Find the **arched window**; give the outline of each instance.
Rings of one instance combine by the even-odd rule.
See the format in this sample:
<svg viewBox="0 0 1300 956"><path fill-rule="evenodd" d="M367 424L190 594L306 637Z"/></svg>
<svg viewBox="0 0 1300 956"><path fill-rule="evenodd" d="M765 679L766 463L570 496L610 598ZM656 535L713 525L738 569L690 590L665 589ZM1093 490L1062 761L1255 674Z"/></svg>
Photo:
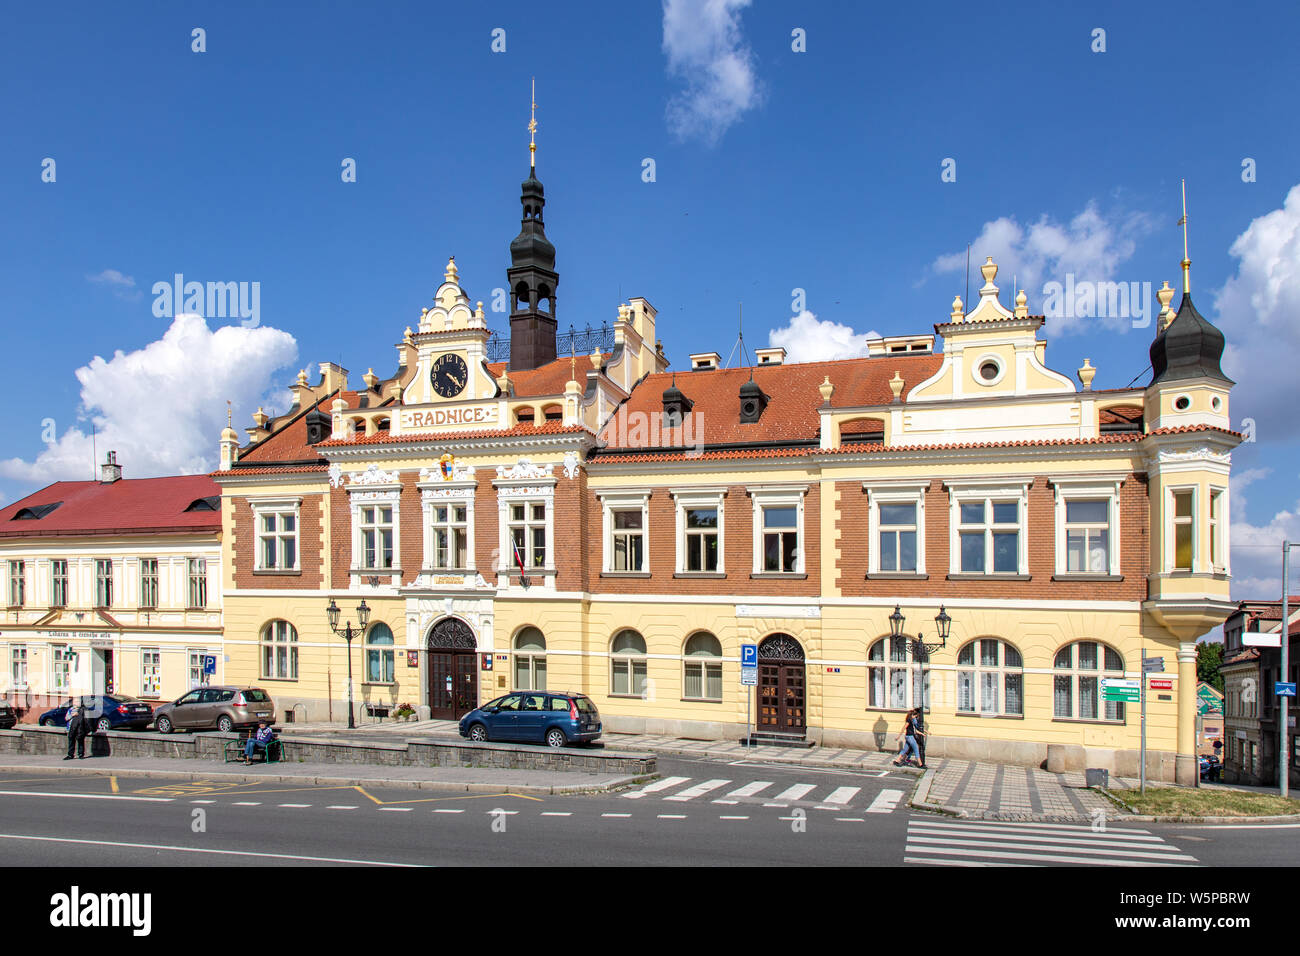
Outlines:
<svg viewBox="0 0 1300 956"><path fill-rule="evenodd" d="M647 677L646 645L643 637L636 630L626 629L616 635L611 645L611 696L640 696L644 693Z"/></svg>
<svg viewBox="0 0 1300 956"><path fill-rule="evenodd" d="M395 641L391 629L385 624L381 622L371 626L366 639L366 683L393 683L395 679Z"/></svg>
<svg viewBox="0 0 1300 956"><path fill-rule="evenodd" d="M546 690L546 644L544 636L538 628L529 626L522 629L514 639L514 690Z"/></svg>
<svg viewBox="0 0 1300 956"><path fill-rule="evenodd" d="M1102 678L1123 678L1124 663L1120 654L1108 646L1094 641L1082 641L1065 646L1058 651L1054 663L1053 716L1058 719L1069 719L1120 722L1125 721L1125 705L1121 702L1101 702L1100 682Z"/></svg>
<svg viewBox="0 0 1300 956"><path fill-rule="evenodd" d="M722 648L719 640L711 633L702 632L693 635L685 642L683 656L684 666L683 699L694 700L722 701Z"/></svg>
<svg viewBox="0 0 1300 956"><path fill-rule="evenodd" d="M516 424L534 424L534 409L530 406L523 406L515 409L514 414Z"/></svg>
<svg viewBox="0 0 1300 956"><path fill-rule="evenodd" d="M928 709L930 702L930 674L928 659L923 650L919 655L915 654L907 638L880 638L870 646L867 657L868 685L868 706L883 709L906 710L919 706Z"/></svg>
<svg viewBox="0 0 1300 956"><path fill-rule="evenodd" d="M298 680L298 639L296 630L289 622L282 620L274 620L266 624L262 629L260 639L262 654L262 677L268 679Z"/></svg>
<svg viewBox="0 0 1300 956"><path fill-rule="evenodd" d="M984 638L967 643L957 654L957 712L993 716L1023 716L1023 665L1021 653L1011 644L992 638Z"/></svg>

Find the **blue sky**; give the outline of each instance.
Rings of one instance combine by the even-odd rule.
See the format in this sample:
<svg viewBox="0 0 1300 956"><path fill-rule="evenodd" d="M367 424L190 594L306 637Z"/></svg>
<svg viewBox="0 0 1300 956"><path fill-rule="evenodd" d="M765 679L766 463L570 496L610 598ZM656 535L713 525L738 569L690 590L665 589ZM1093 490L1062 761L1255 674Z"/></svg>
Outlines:
<svg viewBox="0 0 1300 956"><path fill-rule="evenodd" d="M133 476L212 467L228 397L242 428L258 403L282 405L298 368L328 360L391 375L395 343L428 302L452 253L470 297L487 301L503 282L526 164L529 79L538 79L538 171L547 188L546 230L558 248L560 325L609 322L621 298L643 294L660 310L659 334L677 367L691 351L731 351L741 300L750 348L780 340L807 359L859 348L865 335L929 332L964 288L962 260L994 254L1006 305L1014 273L1040 313L1048 281L1178 282L1180 179L1188 180L1193 291L1199 309L1229 336L1234 424L1253 417L1259 439L1234 453L1234 567L1238 598L1276 591L1281 537L1300 539L1300 452L1289 418L1298 394L1290 370L1300 356L1300 190L1300 132L1280 105L1296 99L1295 7L1174 3L1004 7L678 0L640 3L190 3L26 5L11 12L0 42L0 212L9 429L0 457L0 495L9 501L54 479L91 476L90 421ZM1091 357L1099 388L1143 381L1151 332L1114 317L1048 320L1049 364L1069 373ZM178 273L190 280L259 283L259 328L226 318L184 323L154 315L152 284ZM794 317L793 289L805 289L807 316ZM357 182L341 181L343 159L356 160ZM944 159L955 160L956 181L941 181ZM205 52L192 51L194 28L205 30ZM54 159L55 182L41 181L44 159ZM805 31L806 51L794 51L793 30Z"/></svg>

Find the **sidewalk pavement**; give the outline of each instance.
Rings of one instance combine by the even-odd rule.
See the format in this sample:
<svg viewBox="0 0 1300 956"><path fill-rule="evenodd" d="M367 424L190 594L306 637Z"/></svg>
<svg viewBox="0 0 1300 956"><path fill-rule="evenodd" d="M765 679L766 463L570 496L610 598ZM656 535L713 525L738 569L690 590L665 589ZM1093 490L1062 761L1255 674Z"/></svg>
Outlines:
<svg viewBox="0 0 1300 956"><path fill-rule="evenodd" d="M925 774L910 770L922 778L910 803L913 807L980 819L1051 822L1092 822L1099 811L1112 817L1123 812L1100 792L1086 787L1083 772L1055 774L1036 768L933 757ZM764 745L748 747L736 741L696 740L659 735L609 733L601 741L611 749L651 752L662 755L689 756L823 768L876 771L891 769L895 753L818 747L798 748ZM368 722L349 732L342 723L295 725L295 730L411 736L459 736L455 721L428 720L408 722ZM1115 790L1139 786L1138 779L1110 777Z"/></svg>
<svg viewBox="0 0 1300 956"><path fill-rule="evenodd" d="M163 757L95 757L65 763L61 755L36 755L0 753L0 771L48 772L57 774L143 776L188 781L192 784L279 783L319 786L355 786L477 793L556 794L606 791L631 785L641 779L635 776L564 771L518 770L494 768L414 767L295 762L246 764Z"/></svg>

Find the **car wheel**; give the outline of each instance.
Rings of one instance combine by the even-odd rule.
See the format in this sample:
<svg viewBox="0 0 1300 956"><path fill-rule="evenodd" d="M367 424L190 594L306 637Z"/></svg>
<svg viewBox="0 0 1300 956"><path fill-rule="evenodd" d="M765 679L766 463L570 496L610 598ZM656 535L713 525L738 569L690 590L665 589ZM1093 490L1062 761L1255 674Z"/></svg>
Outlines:
<svg viewBox="0 0 1300 956"><path fill-rule="evenodd" d="M233 732L234 726L232 718L228 715L221 715L218 720L217 723L218 730L225 733Z"/></svg>
<svg viewBox="0 0 1300 956"><path fill-rule="evenodd" d="M567 742L567 737L561 729L557 728L553 728L546 733L545 743L548 747L555 748L559 748L564 747Z"/></svg>
<svg viewBox="0 0 1300 956"><path fill-rule="evenodd" d="M106 717L101 717L96 723L96 732L104 733L111 730L111 721Z"/></svg>
<svg viewBox="0 0 1300 956"><path fill-rule="evenodd" d="M168 717L163 716L156 719L156 728L159 733L168 734L172 732L172 722Z"/></svg>
<svg viewBox="0 0 1300 956"><path fill-rule="evenodd" d="M469 730L469 739L476 742L487 742L489 738L488 732L486 726L480 723L475 723Z"/></svg>
<svg viewBox="0 0 1300 956"><path fill-rule="evenodd" d="M53 721L48 718L41 718L39 721L39 725L43 727L53 726Z"/></svg>

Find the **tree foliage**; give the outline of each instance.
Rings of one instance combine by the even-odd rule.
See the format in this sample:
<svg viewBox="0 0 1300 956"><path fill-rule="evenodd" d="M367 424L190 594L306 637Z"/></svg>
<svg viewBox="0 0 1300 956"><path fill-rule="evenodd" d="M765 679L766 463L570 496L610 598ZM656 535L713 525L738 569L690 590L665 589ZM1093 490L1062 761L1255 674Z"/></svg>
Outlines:
<svg viewBox="0 0 1300 956"><path fill-rule="evenodd" d="M1224 645L1218 642L1206 642L1198 644L1197 651L1197 678L1222 692L1224 687L1224 681L1220 671L1220 667L1223 661Z"/></svg>

